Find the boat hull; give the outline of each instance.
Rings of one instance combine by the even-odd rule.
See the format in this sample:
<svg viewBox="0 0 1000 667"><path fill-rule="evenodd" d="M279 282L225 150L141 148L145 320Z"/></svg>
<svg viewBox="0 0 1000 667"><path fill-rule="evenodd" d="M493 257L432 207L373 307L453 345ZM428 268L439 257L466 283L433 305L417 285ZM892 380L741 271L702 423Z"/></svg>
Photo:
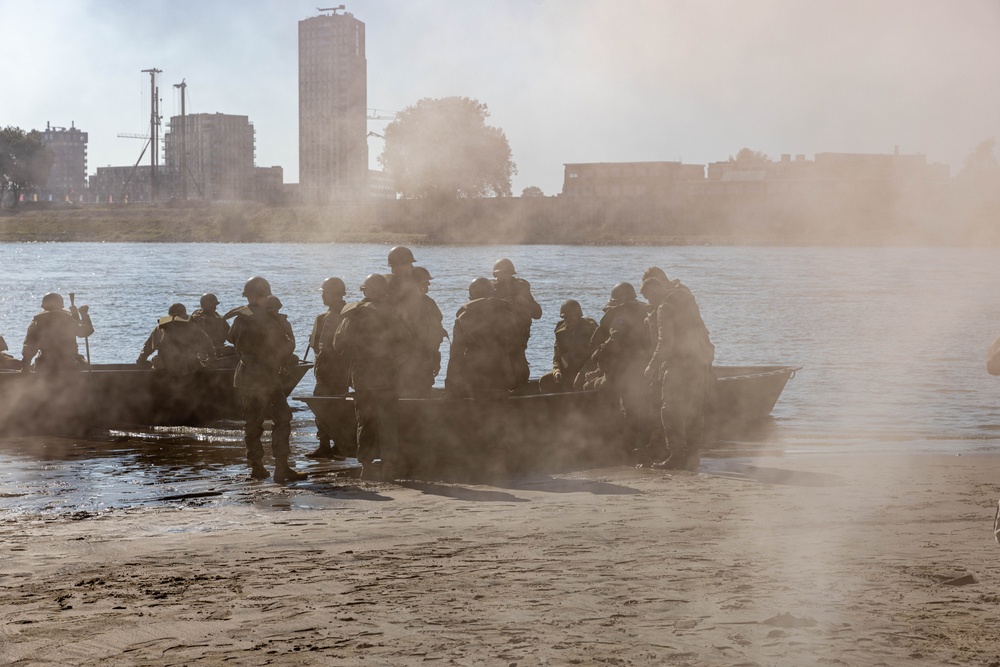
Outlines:
<svg viewBox="0 0 1000 667"><path fill-rule="evenodd" d="M175 377L163 372L130 364L100 364L54 382L40 375L0 371L0 434L81 434L93 429L133 426L199 426L222 420L241 420L239 395L233 386L234 368L205 369L187 377ZM312 365L298 364L285 376L283 388L288 396Z"/></svg>
<svg viewBox="0 0 1000 667"><path fill-rule="evenodd" d="M537 384L533 394L530 390L501 400L455 399L437 389L430 397L398 400L399 447L397 469L402 477L460 477L466 479L520 471L542 471L621 462L622 415L612 396L604 390L549 394L537 394ZM713 438L748 428L767 419L783 389L798 368L783 366L716 367L717 380L706 410L706 428ZM315 414L328 420L355 423L353 394L328 397L311 396L295 397L305 402Z"/></svg>

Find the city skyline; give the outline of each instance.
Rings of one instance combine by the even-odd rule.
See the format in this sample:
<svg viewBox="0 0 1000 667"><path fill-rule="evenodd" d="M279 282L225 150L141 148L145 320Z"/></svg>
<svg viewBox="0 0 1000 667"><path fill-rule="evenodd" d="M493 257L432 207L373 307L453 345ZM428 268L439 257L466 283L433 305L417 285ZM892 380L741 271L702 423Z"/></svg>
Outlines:
<svg viewBox="0 0 1000 667"><path fill-rule="evenodd" d="M866 3L766 1L685 3L638 0L629 3L514 0L509 2L449 3L444 0L370 0L345 7L367 26L368 106L397 111L424 97L468 96L489 105L489 123L506 131L519 171L512 184L515 194L532 184L553 195L561 190L564 163L628 161L678 161L700 164L723 160L745 146L777 158L781 153L812 154L827 151L870 153L921 153L958 171L965 156L980 141L998 134L1000 99L1000 6L990 2L947 3L890 1ZM40 15L36 5L0 0L0 10L14 29L0 41L0 56L30 65L14 69L0 107L0 123L30 129L74 125L89 134L89 170L135 163L142 143L115 135L146 132L149 117L148 68L158 67L163 121L180 112L173 84L187 81L188 112L247 115L257 131L257 166L282 165L287 182L298 182L297 22L319 14L314 3L173 3L168 7L123 2L50 2ZM374 137L369 142L371 167L383 146ZM378 133L386 121L368 123Z"/></svg>

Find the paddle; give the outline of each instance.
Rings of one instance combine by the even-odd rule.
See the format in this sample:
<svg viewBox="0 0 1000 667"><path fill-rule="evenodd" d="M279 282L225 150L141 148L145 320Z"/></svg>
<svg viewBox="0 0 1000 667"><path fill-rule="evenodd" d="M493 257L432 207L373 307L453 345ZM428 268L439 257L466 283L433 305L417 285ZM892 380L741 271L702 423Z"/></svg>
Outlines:
<svg viewBox="0 0 1000 667"><path fill-rule="evenodd" d="M89 335L85 339L85 343L86 357L88 365L88 370L90 370L91 359L89 345ZM75 293L69 293L71 308L75 308Z"/></svg>

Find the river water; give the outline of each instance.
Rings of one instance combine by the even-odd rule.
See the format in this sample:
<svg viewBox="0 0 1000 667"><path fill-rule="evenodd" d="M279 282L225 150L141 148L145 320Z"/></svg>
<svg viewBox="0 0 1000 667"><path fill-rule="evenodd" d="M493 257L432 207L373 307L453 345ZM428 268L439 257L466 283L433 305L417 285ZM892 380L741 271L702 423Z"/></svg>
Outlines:
<svg viewBox="0 0 1000 667"><path fill-rule="evenodd" d="M642 270L655 264L693 289L710 330L720 365L786 364L803 367L786 388L775 409L770 427L724 449L741 455L755 452L866 451L897 449L956 452L991 451L1000 446L1000 380L985 374L985 349L1000 332L1000 249L944 248L583 247L579 246L414 247L417 262L434 275L431 292L444 314L447 329L473 277L490 274L493 261L505 255L513 260L520 276L530 281L545 314L534 326L528 354L533 376L549 369L553 329L562 300L578 299L587 315L597 319L614 283L628 280L638 288ZM242 303L242 283L253 274L268 277L298 337L298 354L303 355L314 315L323 310L318 287L328 275L346 279L349 300L360 298L358 287L367 273L385 272L386 245L330 245L41 243L0 245L0 332L17 356L27 326L46 291L75 292L78 304L89 303L96 332L89 341L93 363L133 362L156 320L176 300L194 310L203 291L216 292L222 311ZM245 471L239 430L170 429L153 432L111 432L87 441L0 437L0 512L86 512L240 483ZM300 468L320 470L329 465L300 460L316 444L312 416L302 403L296 411L292 445ZM294 393L311 393L311 373Z"/></svg>

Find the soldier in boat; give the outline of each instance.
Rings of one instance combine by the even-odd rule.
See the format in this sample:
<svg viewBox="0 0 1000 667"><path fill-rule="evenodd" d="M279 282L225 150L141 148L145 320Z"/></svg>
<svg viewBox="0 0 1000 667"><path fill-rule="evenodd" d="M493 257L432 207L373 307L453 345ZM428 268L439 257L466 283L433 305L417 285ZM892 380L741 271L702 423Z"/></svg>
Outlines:
<svg viewBox="0 0 1000 667"><path fill-rule="evenodd" d="M518 385L518 371L521 354L522 333L516 318L510 311L509 304L495 296L495 289L488 279L481 277L471 281L469 288L469 301L458 310L453 331L453 339L446 377L446 389L451 396L481 398L488 397L503 398Z"/></svg>
<svg viewBox="0 0 1000 667"><path fill-rule="evenodd" d="M699 449L702 442L706 399L715 380L712 368L714 360L714 348L694 297L690 290L678 280L666 281L648 277L643 283L641 291L655 309L655 319L651 317L655 328L654 349L644 375L650 380L661 385L661 404L660 415L669 453L669 458L652 465L658 468L695 471L700 466Z"/></svg>
<svg viewBox="0 0 1000 667"><path fill-rule="evenodd" d="M571 391L578 385L577 377L593 354L594 350L591 340L599 325L592 319L584 317L581 305L576 300L567 300L560 308L560 319L555 328L555 338L553 358L553 369L539 379L539 390L543 393L549 393Z"/></svg>
<svg viewBox="0 0 1000 667"><path fill-rule="evenodd" d="M318 396L332 396L348 394L350 371L348 362L333 346L334 335L342 319L341 313L345 306L346 287L343 280L337 277L329 277L321 285L322 302L328 308L315 318L310 338L310 347L314 350L315 360L313 370L316 380L313 395ZM356 423L330 423L317 414L316 421L319 447L305 456L312 458L342 459L355 450Z"/></svg>
<svg viewBox="0 0 1000 667"><path fill-rule="evenodd" d="M234 376L234 384L241 396L248 461L253 479L265 479L270 474L263 462L264 451L261 442L265 418L269 416L272 421L272 450L275 460L274 481L280 483L305 479L306 475L292 469L289 463L291 413L282 384L281 368L294 353L295 343L274 311L267 308L267 297L272 296L269 282L261 277L253 277L246 282L243 293L249 303L235 312L235 319L229 331L229 339L241 357Z"/></svg>
<svg viewBox="0 0 1000 667"><path fill-rule="evenodd" d="M532 321L542 317L542 308L535 300L531 292L530 283L523 279L515 277L516 272L513 262L507 258L500 258L493 265L493 284L497 298L507 302L517 322L521 348L517 371L517 383L522 384L528 381L530 371L526 356L526 350L530 336Z"/></svg>
<svg viewBox="0 0 1000 667"><path fill-rule="evenodd" d="M167 316L161 318L145 343L136 361L137 365L144 367L151 367L175 376L189 375L205 367L215 357L215 347L207 334L200 328L189 320L185 306L179 302L169 307Z"/></svg>
<svg viewBox="0 0 1000 667"><path fill-rule="evenodd" d="M220 301L214 293L205 293L200 298L200 308L194 311L190 318L191 322L200 328L211 340L215 349L215 355L217 359L231 358L235 357L236 351L227 341L230 324L216 311Z"/></svg>
<svg viewBox="0 0 1000 667"><path fill-rule="evenodd" d="M7 353L8 345L2 336L0 336L0 370L20 370L22 366L21 362L11 355Z"/></svg>
<svg viewBox="0 0 1000 667"><path fill-rule="evenodd" d="M55 292L44 295L42 302L42 312L34 317L28 328L22 350L22 372L30 372L35 354L39 355L34 365L37 373L54 376L67 372L77 372L87 365L85 360L80 356L76 339L89 337L94 331L87 306L71 307L69 311L65 310L63 297Z"/></svg>
<svg viewBox="0 0 1000 667"><path fill-rule="evenodd" d="M388 290L388 303L393 309L406 333L399 355L399 366L398 388L401 396L425 396L432 387L439 368L439 357L440 337L434 342L441 330L441 320L434 321L434 312L426 307L427 295L422 293L415 280L414 265L415 259L410 249L404 246L397 246L390 250L387 260L391 273L386 275Z"/></svg>
<svg viewBox="0 0 1000 667"><path fill-rule="evenodd" d="M408 334L389 302L388 280L381 274L370 274L361 285L363 300L347 305L342 312L343 317L334 335L334 349L348 359L350 367L350 383L355 389L355 409L357 421L357 458L363 465L362 476L367 479L390 481L394 479L397 454L397 410L399 361L396 355L403 346Z"/></svg>
<svg viewBox="0 0 1000 667"><path fill-rule="evenodd" d="M625 422L622 445L629 455L636 450L645 448L648 443L651 429L650 386L643 373L651 354L650 339L646 322L647 306L639 301L631 283L623 282L614 286L604 314L592 340L595 347L593 359L605 374L606 382L620 403Z"/></svg>

